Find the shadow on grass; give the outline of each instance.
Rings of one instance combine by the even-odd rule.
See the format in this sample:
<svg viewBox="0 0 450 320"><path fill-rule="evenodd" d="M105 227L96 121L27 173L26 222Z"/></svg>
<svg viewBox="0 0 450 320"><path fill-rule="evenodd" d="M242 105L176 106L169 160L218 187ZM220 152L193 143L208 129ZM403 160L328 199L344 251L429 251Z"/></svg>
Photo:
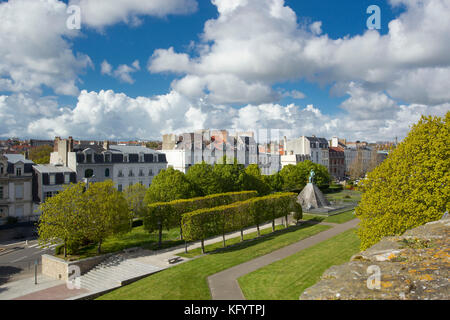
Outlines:
<svg viewBox="0 0 450 320"><path fill-rule="evenodd" d="M231 252L244 249L254 245L268 241L273 239L278 236L294 232L319 224L322 221L308 220L304 221L297 225L291 226L285 229L277 230L274 232L250 239L248 239L238 243L230 245L224 248L218 248L209 252L204 253L207 254L219 254Z"/></svg>

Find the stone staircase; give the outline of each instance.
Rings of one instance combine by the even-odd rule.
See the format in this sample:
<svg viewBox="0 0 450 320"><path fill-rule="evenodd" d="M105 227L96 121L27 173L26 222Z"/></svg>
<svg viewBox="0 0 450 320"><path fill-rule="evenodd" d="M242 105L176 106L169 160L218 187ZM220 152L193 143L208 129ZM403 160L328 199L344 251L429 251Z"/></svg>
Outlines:
<svg viewBox="0 0 450 320"><path fill-rule="evenodd" d="M128 257L125 255L116 255L107 259L85 274L80 277L81 283L81 288L86 289L92 292L100 292L116 288L122 286L126 282L131 280L140 278L160 270L160 268L151 265L145 264Z"/></svg>

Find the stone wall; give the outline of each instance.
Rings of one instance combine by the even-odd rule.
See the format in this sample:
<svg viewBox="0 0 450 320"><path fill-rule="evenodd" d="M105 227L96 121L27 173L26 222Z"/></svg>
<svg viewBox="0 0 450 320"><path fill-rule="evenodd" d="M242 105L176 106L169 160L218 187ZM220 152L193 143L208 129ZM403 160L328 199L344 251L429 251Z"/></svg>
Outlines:
<svg viewBox="0 0 450 320"><path fill-rule="evenodd" d="M74 261L69 262L59 258L49 255L42 255L42 274L50 277L54 279L60 280L67 281L69 277L69 270L70 266L79 266L81 275L83 275L102 262L102 261L111 256L111 254L107 254L100 256Z"/></svg>
<svg viewBox="0 0 450 320"><path fill-rule="evenodd" d="M408 231L404 235L397 237L386 237L372 247L352 257L351 262L338 266L333 266L322 275L321 281L309 288L300 296L300 300L334 300L338 299L347 300L446 300L450 298L450 250L449 246L450 232L450 219L446 218L440 221L432 222Z"/></svg>

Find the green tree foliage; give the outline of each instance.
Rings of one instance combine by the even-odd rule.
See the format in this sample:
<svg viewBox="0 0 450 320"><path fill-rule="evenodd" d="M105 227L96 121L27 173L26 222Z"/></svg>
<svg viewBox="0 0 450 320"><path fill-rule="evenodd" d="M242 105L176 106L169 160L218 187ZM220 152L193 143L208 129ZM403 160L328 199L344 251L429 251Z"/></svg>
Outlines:
<svg viewBox="0 0 450 320"><path fill-rule="evenodd" d="M311 162L313 161L306 160L308 161L301 162L297 164L297 167L299 167L302 173L307 175L306 176L305 185L308 181L308 177L312 169L315 173L314 182L319 188L328 188L332 180L330 175L328 171L328 168L322 165Z"/></svg>
<svg viewBox="0 0 450 320"><path fill-rule="evenodd" d="M270 193L272 189L266 181L261 174L261 170L257 164L251 164L246 168L242 174L243 175L242 182L242 186L243 190L256 190L260 196L266 195Z"/></svg>
<svg viewBox="0 0 450 320"><path fill-rule="evenodd" d="M361 201L356 210L356 214L361 221L358 233L361 240L361 248L364 250L376 243L384 236L399 235L410 229L441 218L444 212L450 209L450 175L449 171L450 161L450 146L449 142L450 132L450 112L447 112L445 119L437 117L422 117L418 123L414 125L406 138L388 157L385 161L369 174L363 185L364 193Z"/></svg>
<svg viewBox="0 0 450 320"><path fill-rule="evenodd" d="M64 246L64 256L67 257L67 250L68 246L72 246L78 243L83 239L85 230L84 199L84 183L79 183L65 187L65 189L57 195L48 199L40 205L41 214L38 225L39 242L41 245L56 244L63 240Z"/></svg>
<svg viewBox="0 0 450 320"><path fill-rule="evenodd" d="M188 199L177 200L169 202L165 202L153 203L149 205L144 218L144 228L150 232L159 231L160 245L161 247L162 232L163 228L168 229L178 227L179 225L181 234L181 222L183 214L200 209L214 207L228 204L239 201L243 201L257 196L257 191L244 191L242 192L227 193L221 194L216 194L203 197Z"/></svg>
<svg viewBox="0 0 450 320"><path fill-rule="evenodd" d="M263 181L269 186L270 190L270 192L279 192L283 190L283 179L279 172L276 173L271 175L266 175L262 176Z"/></svg>
<svg viewBox="0 0 450 320"><path fill-rule="evenodd" d="M101 247L103 240L109 236L116 234L126 233L131 230L131 222L133 217L123 193L116 190L114 184L110 179L104 182L90 184L84 195L84 213L86 218L85 223L85 232L87 238L98 244L98 253L101 253Z"/></svg>
<svg viewBox="0 0 450 320"><path fill-rule="evenodd" d="M195 192L191 184L184 174L181 172L172 168L170 168L161 171L153 180L151 185L148 189L145 198L144 202L147 204L157 202L167 202L179 199L186 199L191 198L195 196Z"/></svg>
<svg viewBox="0 0 450 320"><path fill-rule="evenodd" d="M123 193L126 200L128 204L130 211L133 213L134 217L141 217L145 214L146 208L144 201L145 196L147 191L146 187L140 183L139 183L126 187Z"/></svg>
<svg viewBox="0 0 450 320"><path fill-rule="evenodd" d="M238 163L236 158L232 164L228 163L225 157L221 163L215 164L213 170L218 180L220 188L220 192L225 193L230 192L234 192L243 190L243 177L244 165Z"/></svg>
<svg viewBox="0 0 450 320"><path fill-rule="evenodd" d="M301 190L306 186L311 170L314 170L315 173L314 182L319 188L327 188L331 182L331 178L327 168L322 165L314 163L308 160L307 161L301 162L296 165L287 165L279 172L283 182L282 185L282 189L285 191L297 191Z"/></svg>
<svg viewBox="0 0 450 320"><path fill-rule="evenodd" d="M300 206L297 202L295 193L283 193L279 194L275 194L263 197L252 198L246 201L236 202L229 205L222 206L206 209L202 209L184 214L182 218L183 233L188 241L202 240L202 249L204 252L203 240L213 236L222 235L229 232L241 230L241 235L244 228L260 224L267 221L273 221L277 218L285 216L292 212L298 211Z"/></svg>
<svg viewBox="0 0 450 320"><path fill-rule="evenodd" d="M31 149L29 153L29 159L33 161L34 163L39 164L48 164L50 161L50 155L53 151L53 147L52 147L48 145L44 145L42 146L36 147Z"/></svg>
<svg viewBox="0 0 450 320"><path fill-rule="evenodd" d="M188 172L186 173L186 177L191 184L195 190L197 196L205 196L213 194L219 193L221 189L218 177L213 169L213 166L204 162L196 164L189 168Z"/></svg>

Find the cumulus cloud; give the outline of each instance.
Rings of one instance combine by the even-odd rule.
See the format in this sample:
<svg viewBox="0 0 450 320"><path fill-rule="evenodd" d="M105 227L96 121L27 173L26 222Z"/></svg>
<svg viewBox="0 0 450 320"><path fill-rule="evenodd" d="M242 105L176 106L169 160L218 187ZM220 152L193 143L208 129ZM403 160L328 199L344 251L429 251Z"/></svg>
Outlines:
<svg viewBox="0 0 450 320"><path fill-rule="evenodd" d="M188 14L196 11L198 5L196 0L71 0L69 4L80 6L81 10L83 23L91 27L99 29L121 22L135 26L141 23L140 16L151 16L164 17L171 14Z"/></svg>
<svg viewBox="0 0 450 320"><path fill-rule="evenodd" d="M405 5L406 11L389 23L389 32L383 36L377 30L368 30L360 35L334 39L322 33L322 22L317 21L303 28L296 15L282 0L214 0L219 16L206 22L201 40L197 45L198 54L190 56L186 53L175 52L173 48L156 50L149 61L149 72L171 72L184 75L181 79L174 81L173 88L183 90L191 96L205 96L215 102L226 103L262 103L278 97L271 88L274 84L291 80L304 79L320 83L347 86L352 82L360 82L367 89L381 92L386 91L393 97L408 103L439 104L448 101L448 69L450 65L450 19L450 3L445 0L423 0L419 1L391 0L392 6ZM236 97L230 97L228 89L237 83L241 89ZM226 79L230 86L216 86L218 79ZM195 88L195 84L201 84L202 90ZM438 77L428 82L433 74ZM411 91L411 87L421 89ZM255 85L261 90L254 90Z"/></svg>
<svg viewBox="0 0 450 320"><path fill-rule="evenodd" d="M67 13L67 5L60 1L54 0L12 0L0 3L0 91L19 92L28 92L39 93L44 85L53 89L56 94L67 95L78 95L78 75L88 67L93 65L90 58L83 54L73 52L69 40L79 35L78 30L70 30L66 27Z"/></svg>
<svg viewBox="0 0 450 320"><path fill-rule="evenodd" d="M136 81L132 78L131 74L136 72L140 70L140 64L138 60L136 60L129 66L124 64L120 65L114 70L113 66L110 64L105 60L104 60L101 65L101 74L106 75L112 76L118 79L122 82L132 84Z"/></svg>

